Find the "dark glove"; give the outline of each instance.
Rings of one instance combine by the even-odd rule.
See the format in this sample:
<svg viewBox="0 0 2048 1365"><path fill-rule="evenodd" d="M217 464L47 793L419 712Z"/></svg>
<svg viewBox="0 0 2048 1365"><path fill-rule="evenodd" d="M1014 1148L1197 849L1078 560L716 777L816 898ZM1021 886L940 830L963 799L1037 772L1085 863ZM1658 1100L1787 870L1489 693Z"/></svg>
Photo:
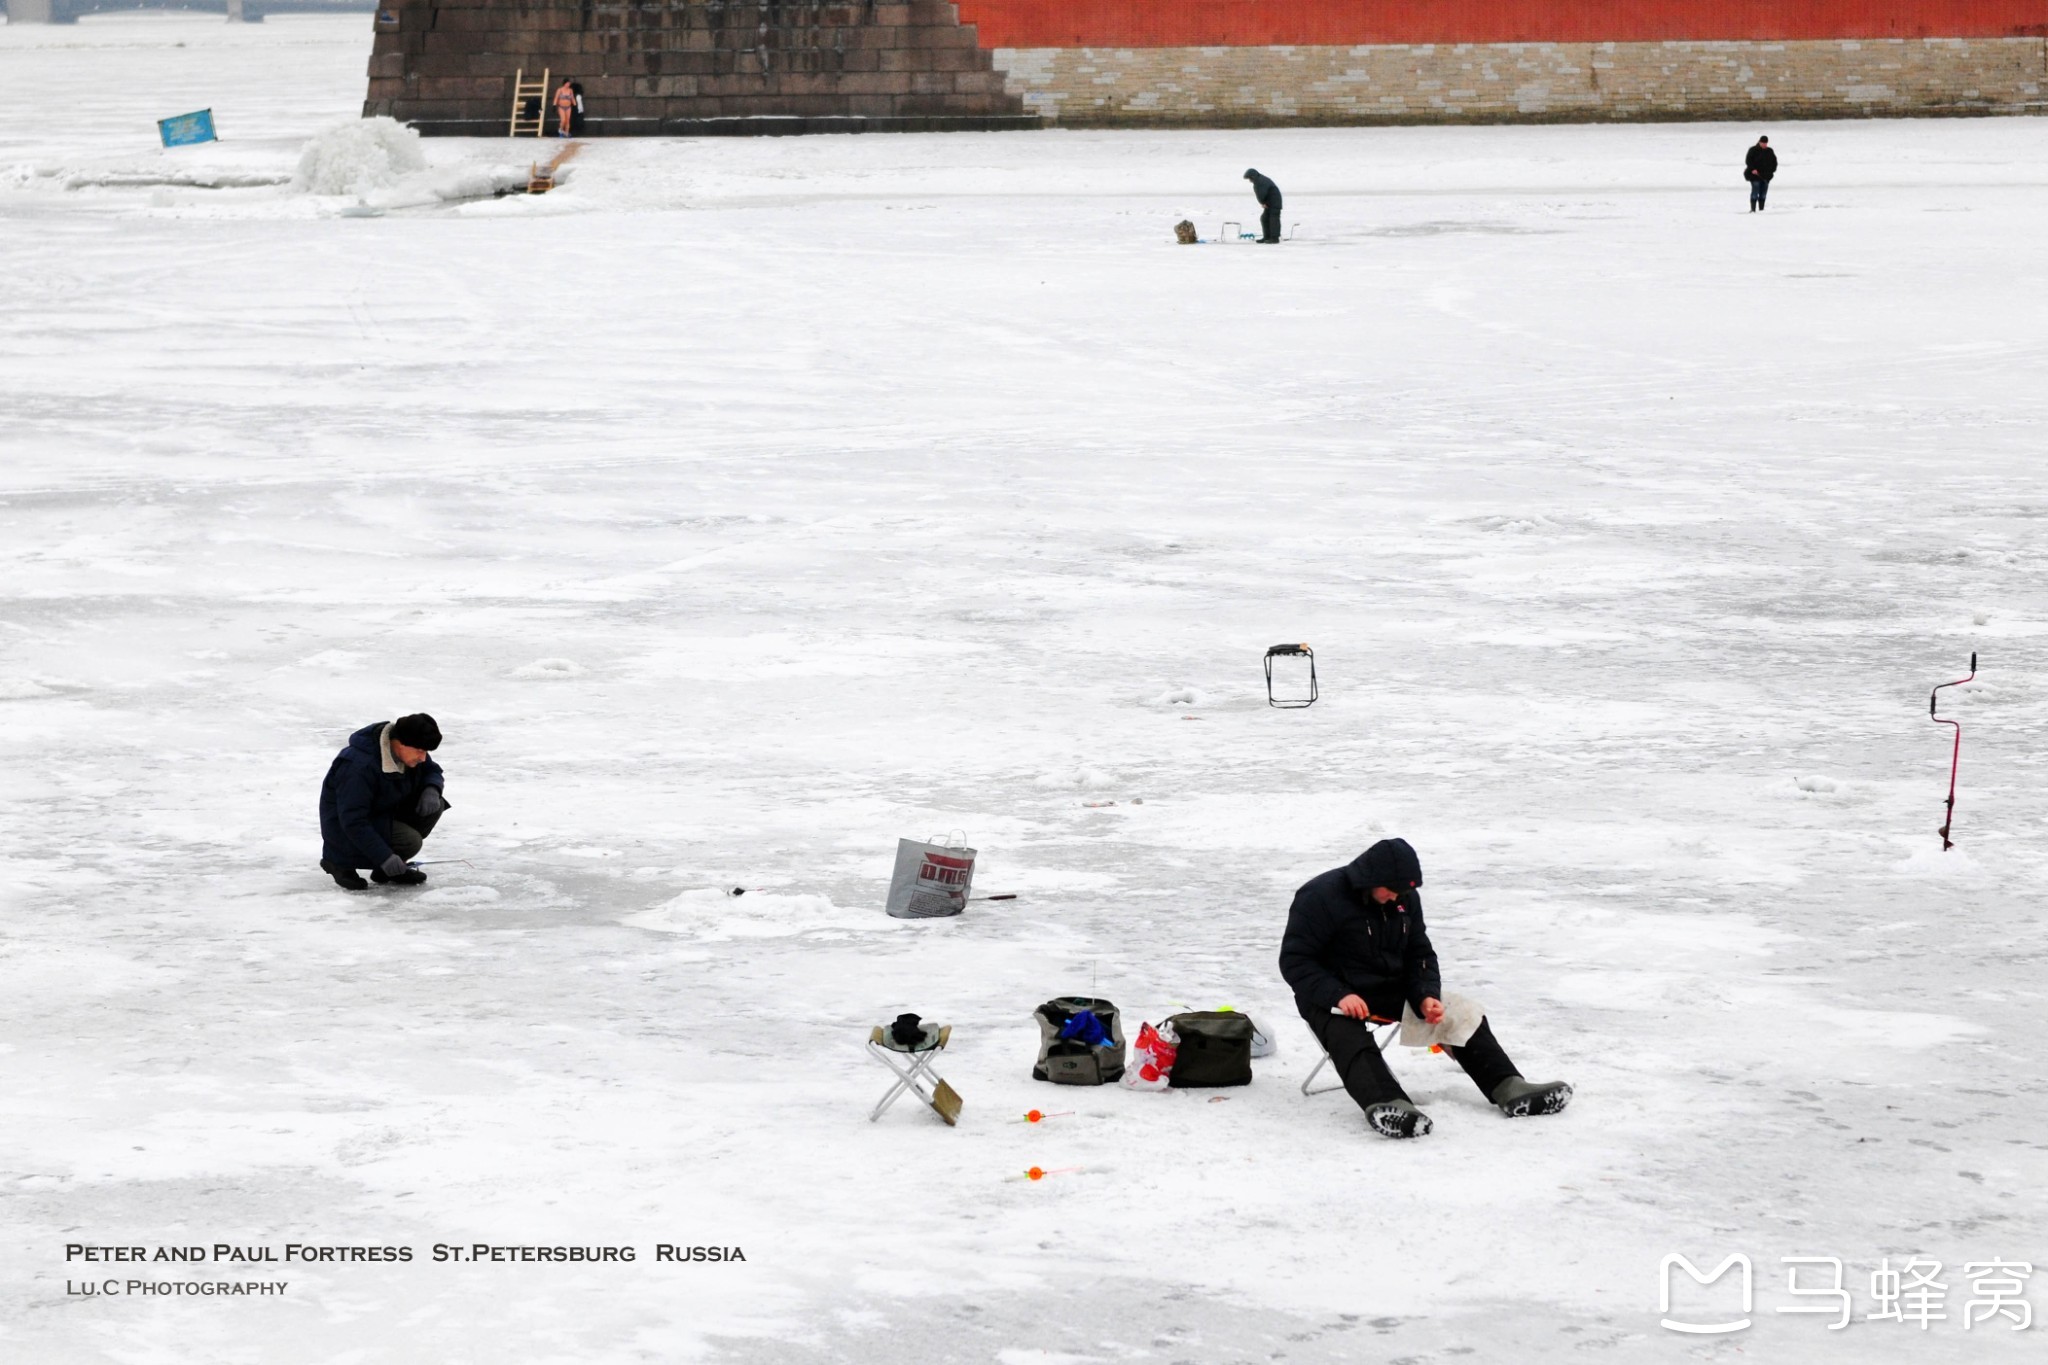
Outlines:
<svg viewBox="0 0 2048 1365"><path fill-rule="evenodd" d="M423 790L416 807L417 814L424 818L431 820L436 818L448 808L447 804L440 789L430 786Z"/></svg>
<svg viewBox="0 0 2048 1365"><path fill-rule="evenodd" d="M427 878L425 872L410 866L394 852L378 868L382 880L389 884L408 886L423 884Z"/></svg>

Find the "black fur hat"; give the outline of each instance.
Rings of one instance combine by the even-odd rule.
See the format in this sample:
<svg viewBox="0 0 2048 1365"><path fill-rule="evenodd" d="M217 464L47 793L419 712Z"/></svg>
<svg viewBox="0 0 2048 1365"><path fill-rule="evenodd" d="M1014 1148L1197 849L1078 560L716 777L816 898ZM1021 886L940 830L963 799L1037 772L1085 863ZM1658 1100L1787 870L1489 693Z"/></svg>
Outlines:
<svg viewBox="0 0 2048 1365"><path fill-rule="evenodd" d="M433 717L425 713L417 713L401 717L394 722L390 731L390 739L414 748L431 751L442 743L442 734Z"/></svg>

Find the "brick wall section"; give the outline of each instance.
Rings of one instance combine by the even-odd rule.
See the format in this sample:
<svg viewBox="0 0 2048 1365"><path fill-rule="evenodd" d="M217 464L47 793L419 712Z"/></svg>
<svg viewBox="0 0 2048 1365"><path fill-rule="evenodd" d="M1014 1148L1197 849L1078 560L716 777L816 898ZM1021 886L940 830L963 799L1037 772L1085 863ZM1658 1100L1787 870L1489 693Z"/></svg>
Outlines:
<svg viewBox="0 0 2048 1365"><path fill-rule="evenodd" d="M959 0L962 14L988 48L1327 47L1532 43L1767 42L1854 39L2048 37L2048 0Z"/></svg>
<svg viewBox="0 0 2048 1365"><path fill-rule="evenodd" d="M1031 110L1067 126L1215 126L1659 119L1730 119L2048 112L2048 41L2041 38L1972 39L1219 47L1001 48L995 63Z"/></svg>
<svg viewBox="0 0 2048 1365"><path fill-rule="evenodd" d="M724 0L394 0L377 16L364 114L392 116L430 133L504 134L510 112L515 71L573 79L584 88L587 130L597 134L842 127L852 120L899 127L1036 126L952 4L941 0L728 3Z"/></svg>

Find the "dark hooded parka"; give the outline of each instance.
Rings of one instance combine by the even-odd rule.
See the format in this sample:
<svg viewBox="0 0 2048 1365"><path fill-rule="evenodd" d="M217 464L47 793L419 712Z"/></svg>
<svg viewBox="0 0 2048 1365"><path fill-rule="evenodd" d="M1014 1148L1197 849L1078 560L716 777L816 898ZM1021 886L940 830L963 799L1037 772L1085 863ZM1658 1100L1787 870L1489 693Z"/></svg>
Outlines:
<svg viewBox="0 0 2048 1365"><path fill-rule="evenodd" d="M1417 855L1407 841L1397 838L1377 842L1347 866L1327 871L1301 886L1292 901L1278 963L1304 1014L1325 1014L1347 995L1359 994L1375 1017L1397 1020L1405 1003L1420 1013L1422 1000L1441 997L1441 978L1437 955L1427 934L1419 892L1423 879ZM1370 893L1377 885L1399 893L1398 900L1382 905Z"/></svg>
<svg viewBox="0 0 2048 1365"><path fill-rule="evenodd" d="M319 810L323 844L322 860L346 868L378 868L394 854L391 845L393 819L401 820L423 835L431 830L435 817L418 814L420 797L428 787L440 791L444 785L444 770L429 756L409 770L392 755L389 745L390 722L379 722L356 731L333 761L321 790Z"/></svg>

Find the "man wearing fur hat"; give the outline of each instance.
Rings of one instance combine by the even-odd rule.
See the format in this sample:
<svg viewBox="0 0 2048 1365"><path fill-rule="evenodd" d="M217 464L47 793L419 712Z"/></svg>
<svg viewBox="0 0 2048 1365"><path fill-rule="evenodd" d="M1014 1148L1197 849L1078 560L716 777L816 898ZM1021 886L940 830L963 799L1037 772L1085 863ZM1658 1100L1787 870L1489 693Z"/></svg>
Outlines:
<svg viewBox="0 0 2048 1365"><path fill-rule="evenodd" d="M370 867L372 881L408 886L424 883L427 874L409 864L448 805L443 795L444 772L428 754L441 744L441 732L431 715L420 713L370 725L354 733L333 761L322 787L319 808L323 847L320 865L343 890L364 890L369 886L357 870Z"/></svg>
<svg viewBox="0 0 2048 1365"><path fill-rule="evenodd" d="M1280 970L1293 990L1299 1012L1315 1033L1349 1092L1375 1131L1392 1138L1413 1138L1430 1132L1431 1120L1412 1103L1390 1070L1373 1035L1374 1024L1401 1021L1400 1042L1409 1047L1438 1047L1455 1059L1494 1105L1510 1117L1555 1113L1569 1104L1573 1089L1562 1081L1536 1085L1523 1079L1496 1039L1478 1002L1443 992L1437 956L1428 936L1419 895L1422 877L1418 856L1404 839L1378 841L1349 865L1322 874L1300 887L1292 903L1279 957Z"/></svg>

